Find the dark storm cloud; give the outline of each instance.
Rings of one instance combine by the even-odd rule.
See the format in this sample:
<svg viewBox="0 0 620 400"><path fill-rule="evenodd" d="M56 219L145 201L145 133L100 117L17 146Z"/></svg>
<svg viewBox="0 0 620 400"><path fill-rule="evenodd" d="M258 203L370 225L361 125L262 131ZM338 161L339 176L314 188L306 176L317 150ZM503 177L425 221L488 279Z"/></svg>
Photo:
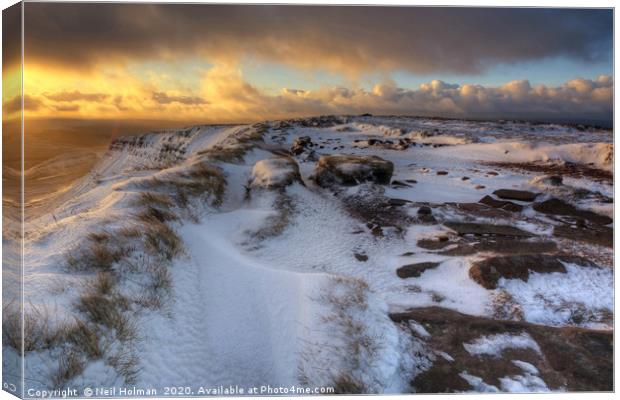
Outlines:
<svg viewBox="0 0 620 400"><path fill-rule="evenodd" d="M235 61L246 55L306 68L320 68L355 73L379 70L405 70L418 73L443 72L476 73L495 63L511 63L560 56L583 61L610 60L613 22L611 10L431 8L269 6L85 4L25 3L26 40L26 58L77 68L87 68L99 62L153 59L174 59L180 56L202 56L211 61Z"/></svg>
<svg viewBox="0 0 620 400"><path fill-rule="evenodd" d="M9 68L20 64L21 60L21 3L18 3L2 11L2 32L3 38L2 42L3 72Z"/></svg>

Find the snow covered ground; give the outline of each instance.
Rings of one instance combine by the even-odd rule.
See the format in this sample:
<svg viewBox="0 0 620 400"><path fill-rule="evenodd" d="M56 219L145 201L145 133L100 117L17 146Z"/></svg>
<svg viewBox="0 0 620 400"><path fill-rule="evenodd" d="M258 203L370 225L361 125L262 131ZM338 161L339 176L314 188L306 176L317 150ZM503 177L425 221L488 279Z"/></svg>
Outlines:
<svg viewBox="0 0 620 400"><path fill-rule="evenodd" d="M189 387L192 395L206 395L197 388L236 385L243 387L334 387L337 392L396 393L417 391L415 377L453 356L429 343L430 334L420 323L394 323L392 314L427 307L439 307L472 316L557 327L579 327L611 332L613 320L613 248L607 243L612 222L600 218L613 215L613 149L611 132L513 122L477 122L395 117L324 117L241 126L200 126L163 133L116 139L97 166L35 215L27 216L25 288L26 310L46 323L26 331L49 339L32 343L25 356L26 388L135 386L139 388ZM376 156L394 163L390 185L362 182L349 186L321 187L313 180L319 156L336 154ZM494 380L463 369L455 372L471 391L529 391L566 390L564 385L545 381L549 372L518 358L504 361L520 372ZM499 333L462 344L465 358L501 358L503 348L516 347L542 354L546 350L527 333ZM492 257L504 257L502 267L475 275L471 266ZM502 189L536 192L534 201L501 198L493 192ZM4 348L4 371L17 368L17 352ZM461 231L454 221L479 224L477 235ZM549 270L540 269L536 256L555 255ZM519 231L496 232L488 226L509 226ZM562 206L542 208L549 199L561 199ZM544 241L545 250L525 251L526 246L537 246ZM343 173L357 173L356 166L346 166ZM85 348L85 337L95 344ZM574 235L560 233L574 228Z"/></svg>

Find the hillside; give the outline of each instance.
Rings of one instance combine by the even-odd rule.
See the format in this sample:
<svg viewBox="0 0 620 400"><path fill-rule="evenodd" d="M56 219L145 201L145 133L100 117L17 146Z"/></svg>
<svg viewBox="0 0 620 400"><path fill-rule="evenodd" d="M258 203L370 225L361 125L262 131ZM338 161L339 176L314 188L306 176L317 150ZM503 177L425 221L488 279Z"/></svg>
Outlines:
<svg viewBox="0 0 620 400"><path fill-rule="evenodd" d="M94 169L47 205L44 214L27 220L24 288L27 313L25 369L27 388L132 386L157 389L160 396L165 386L190 387L189 395L206 395L198 387L333 387L338 393L400 393L404 392L612 390L613 269L613 139L611 131L510 121L486 122L396 117L334 117L330 116L236 126L201 126L115 139ZM6 309L4 337L14 340L18 333L9 331L17 310ZM4 348L4 371L17 366L17 352Z"/></svg>

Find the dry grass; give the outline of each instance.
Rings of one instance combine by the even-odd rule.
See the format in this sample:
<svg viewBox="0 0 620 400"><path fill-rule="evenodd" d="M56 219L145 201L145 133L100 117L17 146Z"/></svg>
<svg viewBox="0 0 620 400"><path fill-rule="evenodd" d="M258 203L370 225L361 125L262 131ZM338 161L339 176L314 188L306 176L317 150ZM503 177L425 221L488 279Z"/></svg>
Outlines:
<svg viewBox="0 0 620 400"><path fill-rule="evenodd" d="M137 375L139 371L137 367L139 359L135 352L130 349L125 348L121 348L106 360L117 372L121 376L122 376L126 384L134 384L136 381Z"/></svg>
<svg viewBox="0 0 620 400"><path fill-rule="evenodd" d="M135 203L138 207L154 207L165 208L169 209L174 207L174 203L170 196L166 194L162 193L152 192L146 191L148 192L141 192L138 198Z"/></svg>
<svg viewBox="0 0 620 400"><path fill-rule="evenodd" d="M350 374L346 372L341 372L333 381L331 385L334 390L334 394L367 394L372 393L370 389L365 383L354 377Z"/></svg>
<svg viewBox="0 0 620 400"><path fill-rule="evenodd" d="M156 220L160 222L176 221L180 219L176 214L168 210L163 210L159 208L152 206L148 206L136 215L136 219L141 222L146 224L150 224L152 220Z"/></svg>
<svg viewBox="0 0 620 400"><path fill-rule="evenodd" d="M212 198L211 205L218 206L222 202L226 187L226 180L221 170L211 164L207 160L202 160L195 163L183 171L163 177L153 177L143 182L140 186L149 191L163 191L171 194L175 201L175 205L180 208L186 208L189 204L189 200L192 198L204 199L210 197Z"/></svg>
<svg viewBox="0 0 620 400"><path fill-rule="evenodd" d="M118 230L118 235L126 239L133 239L141 237L142 233L142 230L138 227L134 225L133 226L129 226L123 227Z"/></svg>
<svg viewBox="0 0 620 400"><path fill-rule="evenodd" d="M161 257L169 262L175 257L183 253L184 248L181 239L172 227L156 219L149 219L145 227L144 236L144 244L147 252L155 256Z"/></svg>
<svg viewBox="0 0 620 400"><path fill-rule="evenodd" d="M337 346L332 343L313 343L302 351L303 362L299 372L300 381L314 384L320 382L320 386L333 387L336 394L368 394L374 391L372 386L375 382L366 382L364 379L372 379L372 369L384 346L383 338L371 335L367 330L362 315L368 307L368 299L369 287L363 280L338 277L332 279L331 285L325 288L316 300L325 305L331 311L322 317L322 321L330 332L332 337L340 342ZM319 359L327 348L330 354L328 360ZM337 364L325 365L332 360L338 360ZM363 378L366 374L370 377Z"/></svg>
<svg viewBox="0 0 620 400"><path fill-rule="evenodd" d="M23 349L25 353L33 351L37 351L51 348L62 341L68 328L67 324L60 323L52 324L48 310L30 305L29 310L24 312L23 319L21 309L17 307L8 307L3 310L3 345L11 347L20 352L23 344ZM22 338L22 323L23 325L23 341Z"/></svg>
<svg viewBox="0 0 620 400"><path fill-rule="evenodd" d="M67 382L83 372L85 365L85 363L81 356L75 351L69 350L61 353L58 359L58 367L52 377L52 382L55 388L61 388L65 386Z"/></svg>
<svg viewBox="0 0 620 400"><path fill-rule="evenodd" d="M216 162L233 163L231 164L239 163L243 163L245 155L250 148L250 146L242 145L244 146L229 147L215 146L212 148L201 151L196 154L201 155L205 155L212 161Z"/></svg>
<svg viewBox="0 0 620 400"><path fill-rule="evenodd" d="M150 264L147 268L148 271L149 281L143 288L140 294L135 301L136 303L145 308L154 310L164 308L172 290L172 279L168 267L160 264Z"/></svg>
<svg viewBox="0 0 620 400"><path fill-rule="evenodd" d="M108 240L111 236L107 239L103 240L104 234L90 234L87 238L87 244L74 249L66 255L66 261L70 270L83 272L86 271L109 271L113 269L114 264L119 262L127 254L129 250L116 241Z"/></svg>
<svg viewBox="0 0 620 400"><path fill-rule="evenodd" d="M92 329L84 322L76 317L74 325L66 334L66 338L67 342L73 345L77 349L92 359L98 359L102 357L103 353L100 344L100 340L98 332L96 330Z"/></svg>
<svg viewBox="0 0 620 400"><path fill-rule="evenodd" d="M277 212L277 214L268 217L262 227L255 231L251 232L251 236L259 241L265 240L271 237L275 237L281 235L289 225L295 209L295 205L292 199L284 194L279 193L274 203L274 208Z"/></svg>
<svg viewBox="0 0 620 400"><path fill-rule="evenodd" d="M268 130L268 126L263 123L258 123L249 127L245 130L239 134L238 134L236 138L239 143L245 143L252 142L263 141L263 136Z"/></svg>

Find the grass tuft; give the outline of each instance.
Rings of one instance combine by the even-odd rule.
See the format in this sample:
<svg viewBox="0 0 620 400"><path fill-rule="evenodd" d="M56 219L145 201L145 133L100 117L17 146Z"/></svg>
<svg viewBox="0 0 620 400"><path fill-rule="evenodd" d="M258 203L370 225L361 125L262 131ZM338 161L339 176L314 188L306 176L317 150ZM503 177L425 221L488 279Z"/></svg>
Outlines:
<svg viewBox="0 0 620 400"><path fill-rule="evenodd" d="M81 356L75 351L69 350L69 351L61 353L58 359L58 367L52 377L52 381L55 388L61 388L66 386L69 381L84 371L85 363Z"/></svg>

